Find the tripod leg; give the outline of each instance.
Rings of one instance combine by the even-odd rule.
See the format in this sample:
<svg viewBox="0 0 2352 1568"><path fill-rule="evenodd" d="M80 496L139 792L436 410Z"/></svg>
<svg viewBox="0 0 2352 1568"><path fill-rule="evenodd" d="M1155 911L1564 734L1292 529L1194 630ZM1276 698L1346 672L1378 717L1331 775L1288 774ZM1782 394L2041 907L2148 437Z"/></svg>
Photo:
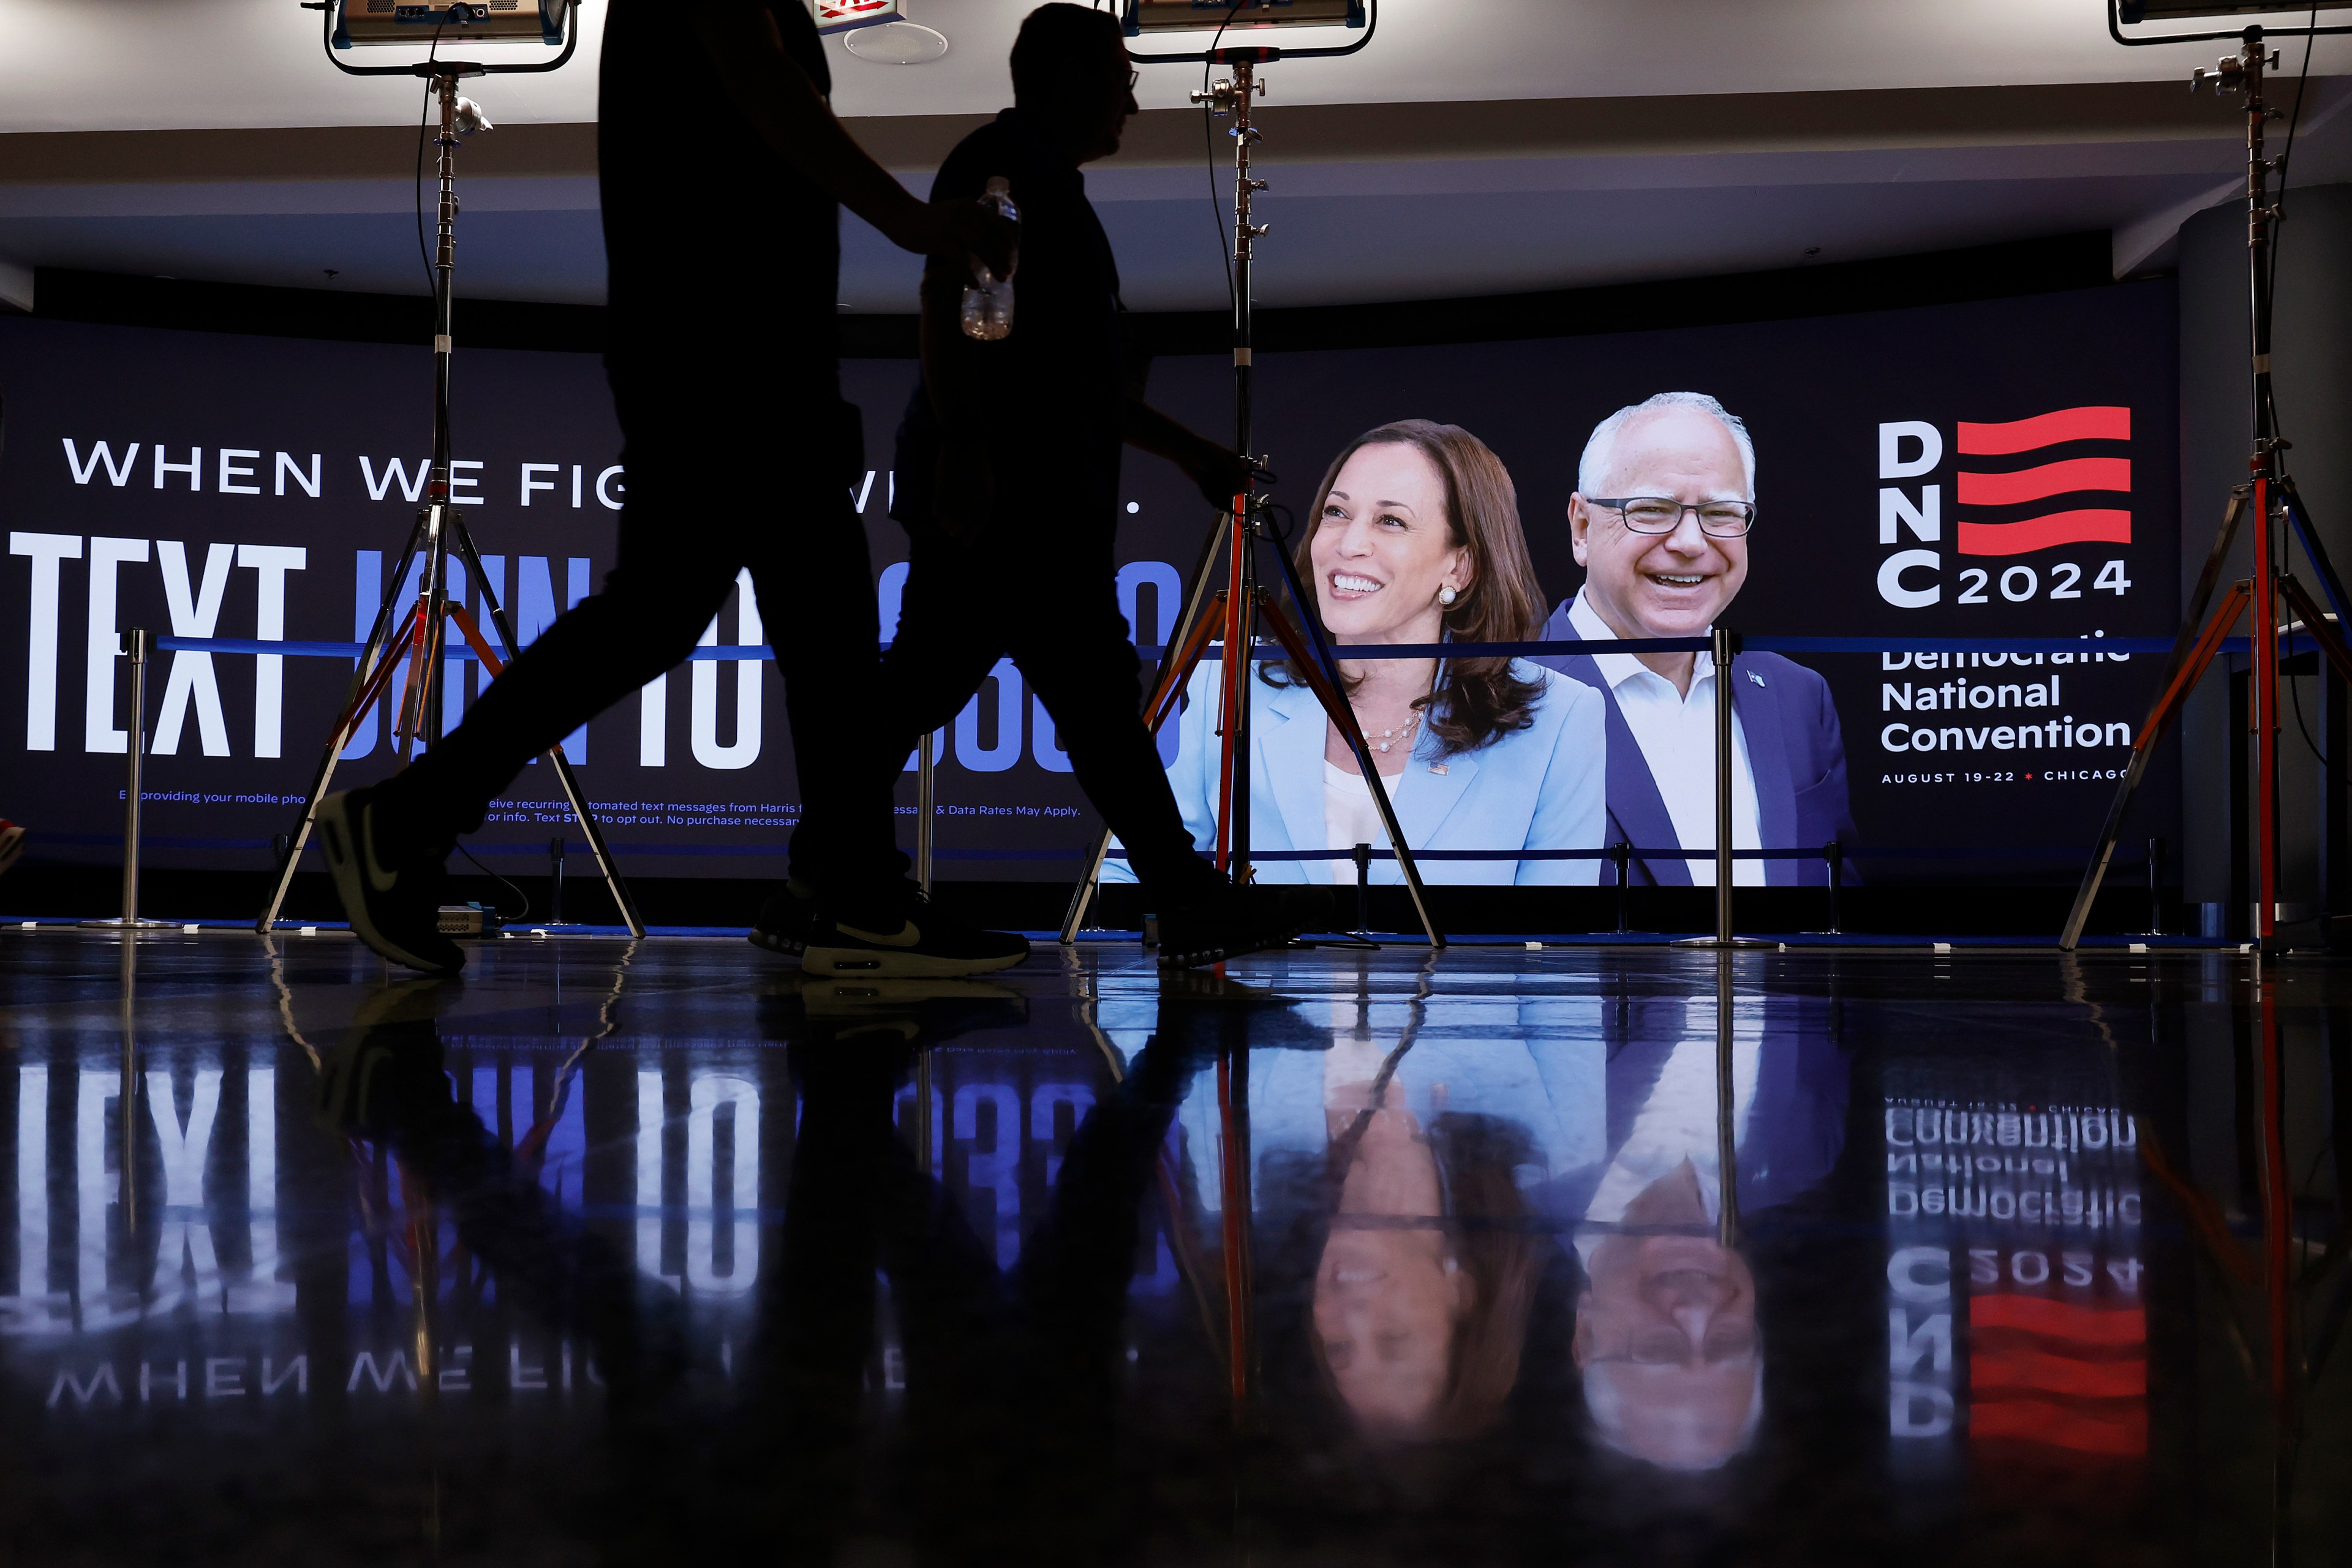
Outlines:
<svg viewBox="0 0 2352 1568"><path fill-rule="evenodd" d="M2168 687L2171 676L2177 672L2183 645L2192 629L2203 625L2215 591L2219 590L2227 558L2245 514L2252 492L2250 484L2233 488L2225 513L2182 616L2180 638L2176 644L2172 659L2167 668L2165 684Z"/></svg>
<svg viewBox="0 0 2352 1568"><path fill-rule="evenodd" d="M1187 659L1178 650L1191 647L1198 638L1201 627L1211 623L1208 611L1215 591L1218 552L1231 528L1230 513L1222 513L1202 552L1181 615L1173 628L1174 639L1161 653L1153 698L1147 710L1146 723L1155 735L1174 692L1181 691L1197 660L1197 654ZM1073 893L1059 939L1065 946L1074 942L1096 892L1111 836L1107 828L1097 837L1089 864Z"/></svg>
<svg viewBox="0 0 2352 1568"><path fill-rule="evenodd" d="M441 658L444 641L444 621L448 606L450 535L463 527L457 512L437 500L426 509L425 569L419 586L416 644L403 699L404 728L403 763L413 761L417 741L437 743L443 738L446 701Z"/></svg>
<svg viewBox="0 0 2352 1568"><path fill-rule="evenodd" d="M1428 941L1433 949L1447 945L1429 912L1424 888L1414 858L1399 824L1385 781L1381 778L1372 753L1344 693L1332 684L1309 652L1301 632L1279 606L1269 602L1262 609L1268 628L1305 679L1354 755L1367 781Z"/></svg>
<svg viewBox="0 0 2352 1568"><path fill-rule="evenodd" d="M1324 706L1349 742L1368 777L1376 781L1375 795L1404 878L1432 946L1441 948L1447 945L1426 908L1425 889L1412 852L1397 825L1384 783L1381 784L1349 703L1340 689L1336 658L1316 619L1314 606L1287 552L1276 551L1276 558L1297 616L1294 621L1268 604L1268 621L1304 645L1311 643L1312 654L1300 664L1318 671L1322 682Z"/></svg>
<svg viewBox="0 0 2352 1568"><path fill-rule="evenodd" d="M2301 498L2292 479L2283 476L2276 481L2286 496L2290 521L2296 540L2300 542L2320 584L2323 596L2342 625L2352 625L2352 600L2337 574L2311 522Z"/></svg>
<svg viewBox="0 0 2352 1568"><path fill-rule="evenodd" d="M338 754L353 736L360 722L376 703L383 700L389 711L389 694L393 674L400 668L400 660L387 655L380 658L351 702L339 716L331 731L334 748ZM412 626L404 624L395 640L405 643L414 635Z"/></svg>
<svg viewBox="0 0 2352 1568"><path fill-rule="evenodd" d="M1145 709L1144 720L1148 731L1156 736L1198 665L1219 623L1213 615L1203 614L1197 617L1178 645L1173 646L1163 662L1158 684ZM1100 873L1112 837L1108 826L1097 836L1087 870L1075 891L1058 940L1065 945L1073 943L1097 888ZM1221 589L1208 602L1213 609L1222 594Z"/></svg>
<svg viewBox="0 0 2352 1568"><path fill-rule="evenodd" d="M422 595L406 625L404 661L400 703L393 717L392 734L402 745L402 765L413 760L414 745L421 722L424 688L430 685L430 674L419 675L426 667L427 635L422 621L430 600Z"/></svg>
<svg viewBox="0 0 2352 1568"><path fill-rule="evenodd" d="M2231 586L2213 617L2186 647L2178 642L2170 662L2174 676L2158 699L2137 738L2124 779L2119 785L2060 940L2061 950L2074 951L2120 835L2124 816L2166 729L2252 599L2249 585L2242 581Z"/></svg>
<svg viewBox="0 0 2352 1568"><path fill-rule="evenodd" d="M1312 649L1314 665L1335 689L1340 685L1340 677L1335 655L1323 634L1317 616L1315 604L1299 577L1295 563L1286 552L1277 552L1276 558L1297 616L1293 628L1303 634Z"/></svg>
<svg viewBox="0 0 2352 1568"><path fill-rule="evenodd" d="M461 637L494 678L504 670L505 663L489 645L473 616L461 605L452 605L447 607L448 617L457 626Z"/></svg>
<svg viewBox="0 0 2352 1568"><path fill-rule="evenodd" d="M1249 879L1251 748L1248 701L1248 676L1255 641L1254 613L1256 597L1252 578L1253 535L1237 521L1230 554L1223 629L1220 785L1216 865L1240 886ZM1236 498L1237 515L1247 498Z"/></svg>
<svg viewBox="0 0 2352 1568"><path fill-rule="evenodd" d="M1176 659L1155 689L1143 715L1147 728L1156 735L1170 715L1220 629L1223 592L1221 588L1211 599L1212 614L1203 616L1176 650Z"/></svg>
<svg viewBox="0 0 2352 1568"><path fill-rule="evenodd" d="M2281 593L2340 679L2352 682L2352 648L2347 647L2336 624L2326 616L2296 579L2284 574L2278 579Z"/></svg>
<svg viewBox="0 0 2352 1568"><path fill-rule="evenodd" d="M265 935L274 928L310 834L318 805L327 792L350 734L379 694L391 664L387 652L395 604L407 572L422 543L423 525L421 517L410 535L389 582L354 669L342 714L333 728L314 776L268 905L255 925L257 932Z"/></svg>
<svg viewBox="0 0 2352 1568"><path fill-rule="evenodd" d="M581 791L560 743L546 753L618 910L633 938L643 940L647 932L603 834L601 827ZM472 579L479 587L501 641L509 650L520 651L515 630L491 587L469 533L460 520L453 520L452 532ZM479 654L496 668L499 668L461 605L452 611Z"/></svg>

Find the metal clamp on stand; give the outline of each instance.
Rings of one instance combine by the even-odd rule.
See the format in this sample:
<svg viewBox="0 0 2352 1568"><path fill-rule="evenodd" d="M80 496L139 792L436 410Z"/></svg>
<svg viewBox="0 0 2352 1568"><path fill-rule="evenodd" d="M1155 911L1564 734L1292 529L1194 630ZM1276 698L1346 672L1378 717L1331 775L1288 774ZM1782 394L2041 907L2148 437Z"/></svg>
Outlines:
<svg viewBox="0 0 2352 1568"><path fill-rule="evenodd" d="M124 633L131 669L131 714L127 732L128 763L125 804L121 915L79 922L85 928L131 931L168 929L170 922L142 919L139 914L144 757L147 744L146 714L146 674L154 648L153 634L142 628Z"/></svg>

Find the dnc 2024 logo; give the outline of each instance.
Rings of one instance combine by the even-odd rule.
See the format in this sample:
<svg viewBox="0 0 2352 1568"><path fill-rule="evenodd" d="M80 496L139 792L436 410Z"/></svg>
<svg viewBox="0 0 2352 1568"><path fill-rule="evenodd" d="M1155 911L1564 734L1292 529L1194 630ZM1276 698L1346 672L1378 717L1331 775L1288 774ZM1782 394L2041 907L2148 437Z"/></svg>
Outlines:
<svg viewBox="0 0 2352 1568"><path fill-rule="evenodd" d="M1946 537L1944 483L1926 481L1944 466L1947 442L1937 424L1915 420L1883 422L1878 426L1878 542L1898 547L1882 560L1875 580L1881 598L1898 608L1919 609L1942 603L1948 584L1958 605L1991 604L1994 592L2007 602L2082 599L2086 590L2125 595L2131 585L2122 558L2109 556L2099 547L2131 543L2130 408L2084 405L2005 423L1956 423L1951 447L1954 457L1969 464L1953 473L1951 533ZM1958 558L1948 578L1946 552Z"/></svg>

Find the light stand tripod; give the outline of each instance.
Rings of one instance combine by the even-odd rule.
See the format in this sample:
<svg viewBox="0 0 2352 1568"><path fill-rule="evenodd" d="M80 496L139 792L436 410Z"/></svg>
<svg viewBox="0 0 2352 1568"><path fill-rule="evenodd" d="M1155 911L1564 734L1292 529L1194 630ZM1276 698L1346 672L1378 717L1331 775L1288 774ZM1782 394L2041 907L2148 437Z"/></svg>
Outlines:
<svg viewBox="0 0 2352 1568"><path fill-rule="evenodd" d="M1274 552L1297 616L1286 611L1259 577L1255 547L1271 534L1267 498L1256 494L1254 477L1223 513L1203 553L1143 717L1154 735L1169 718L1213 640L1222 642L1219 790L1215 864L1240 886L1251 881L1249 675L1260 617L1296 673L1318 700L1362 772L1430 946L1446 945L1429 911L1425 888L1315 612L1314 603L1278 539ZM1253 424L1254 247L1267 226L1253 224L1253 197L1268 184L1252 174L1252 149L1263 135L1252 123L1252 100L1265 92L1255 67L1280 57L1273 47L1236 47L1218 49L1206 58L1232 68L1232 77L1192 96L1218 116L1231 115L1236 152L1234 247L1234 357L1237 453L1250 453ZM1059 940L1073 943L1094 896L1110 840L1108 831L1100 836L1066 916Z"/></svg>
<svg viewBox="0 0 2352 1568"><path fill-rule="evenodd" d="M2262 952L2277 952L2278 855L2279 638L2299 620L2340 679L2352 682L2352 656L2340 629L2286 568L2290 536L2300 540L2325 596L2338 616L2347 612L2345 593L2284 467L2272 398L2273 252L2279 213L2269 184L2276 162L2264 156L2264 128L2274 112L2265 94L2265 72L2276 61L2259 26L2249 26L2238 56L2195 73L2191 84L2244 95L2246 110L2248 251L2252 446L2247 483L2234 488L2165 669L2160 691L2137 740L2062 936L2061 948L2075 949L2121 832L2124 816L2161 737L2243 613L2249 616L2252 652L2250 717L2256 759L2252 856L2256 901L2253 935ZM2252 513L2253 574L2231 585L2209 620L2206 614L2240 525ZM2282 601L2291 614L2288 627L2279 625Z"/></svg>
<svg viewBox="0 0 2352 1568"><path fill-rule="evenodd" d="M277 920L344 748L381 699L389 715L389 739L400 747L403 763L413 758L417 741L439 742L445 717L445 623L452 621L493 676L504 667L461 599L453 602L449 591L453 549L484 603L505 648L516 650L520 640L482 566L462 513L451 504L450 380L454 352L452 289L456 221L455 156L463 135L486 128L474 106L457 93L461 79L488 74L480 65L430 60L412 68L431 81L438 106L437 167L439 198L435 266L435 405L433 446L425 500L394 572L357 665L342 712L332 727L268 904L256 928L267 934ZM644 938L645 927L560 745L546 753L631 936ZM424 562L414 603L394 631L394 616L412 565L422 553ZM391 699L391 679L404 660L407 671L395 709Z"/></svg>

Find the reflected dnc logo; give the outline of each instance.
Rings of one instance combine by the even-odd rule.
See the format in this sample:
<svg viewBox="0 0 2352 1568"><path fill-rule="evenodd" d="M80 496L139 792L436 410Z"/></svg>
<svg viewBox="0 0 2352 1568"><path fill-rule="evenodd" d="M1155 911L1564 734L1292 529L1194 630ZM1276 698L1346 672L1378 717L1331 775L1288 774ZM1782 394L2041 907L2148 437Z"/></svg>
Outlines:
<svg viewBox="0 0 2352 1568"><path fill-rule="evenodd" d="M1941 549L1946 542L1962 558L2012 558L2084 545L2128 545L2131 542L2131 459L2123 448L2130 440L2131 409L2118 405L2080 405L2004 423L1957 422L1950 447L1962 467L1955 473L1953 533L1948 542L1943 531L1944 486L1922 481L1945 463L1946 442L1938 426L1917 420L1883 422L1878 428L1879 543L1904 546L1883 559L1877 579L1881 597L1900 608L1919 608L1943 602ZM2042 596L2042 574L2021 563L2001 571L2001 596L2015 604ZM2047 563L2051 599L2080 598L2084 564L2063 561ZM1961 571L1957 604L1986 604L1991 571L1969 566ZM2101 563L2095 585L2121 595L2128 586L2121 560Z"/></svg>

